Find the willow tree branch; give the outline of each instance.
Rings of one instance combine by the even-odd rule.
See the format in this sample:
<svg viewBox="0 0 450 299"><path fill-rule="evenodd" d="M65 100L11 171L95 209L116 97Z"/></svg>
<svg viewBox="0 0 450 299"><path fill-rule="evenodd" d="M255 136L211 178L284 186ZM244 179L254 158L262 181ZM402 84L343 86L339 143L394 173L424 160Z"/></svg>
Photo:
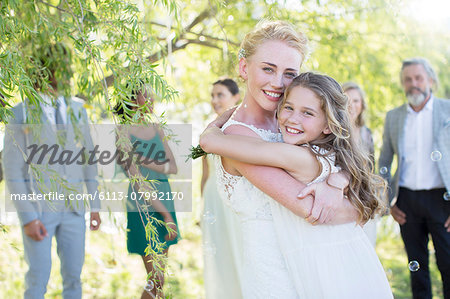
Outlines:
<svg viewBox="0 0 450 299"><path fill-rule="evenodd" d="M187 33L198 24L209 17L215 13L216 9L207 8L203 11L188 25L183 29L179 37L171 41L172 53L179 50L186 48L187 45L194 43L193 40L188 40L184 39L184 35ZM151 63L155 62L159 60L168 52L169 44L167 44L163 49L145 58ZM114 75L109 75L104 79L108 87L112 85L114 81ZM208 42L196 41L195 44L201 44L206 46L220 49L218 46Z"/></svg>

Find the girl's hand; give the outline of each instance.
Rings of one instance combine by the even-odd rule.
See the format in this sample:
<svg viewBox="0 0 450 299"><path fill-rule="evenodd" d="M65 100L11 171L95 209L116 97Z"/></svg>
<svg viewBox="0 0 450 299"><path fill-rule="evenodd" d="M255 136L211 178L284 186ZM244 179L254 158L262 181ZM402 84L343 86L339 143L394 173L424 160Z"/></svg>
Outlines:
<svg viewBox="0 0 450 299"><path fill-rule="evenodd" d="M304 188L300 193L298 197L303 198L311 194L314 198L313 206L311 212L305 220L314 225L317 224L325 224L329 223L333 216L336 212L337 208L341 205L344 197L343 190L330 186L327 182L323 181L324 182L316 183L312 184Z"/></svg>
<svg viewBox="0 0 450 299"><path fill-rule="evenodd" d="M329 224L333 219L337 218L337 211L345 205L343 200L347 200L345 194L345 189L348 188L350 179L348 174L342 171L330 174L326 181L308 186L301 192L301 199L309 193L314 196L314 201L312 209L309 216L305 219L312 224ZM354 221L358 218L353 217L355 209L351 209L348 214L351 217L355 218Z"/></svg>

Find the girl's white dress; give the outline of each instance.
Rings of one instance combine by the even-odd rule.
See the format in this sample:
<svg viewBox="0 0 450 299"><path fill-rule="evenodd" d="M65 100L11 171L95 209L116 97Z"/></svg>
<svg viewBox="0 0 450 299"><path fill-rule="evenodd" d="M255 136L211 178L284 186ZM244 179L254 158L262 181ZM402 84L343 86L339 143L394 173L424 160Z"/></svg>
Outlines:
<svg viewBox="0 0 450 299"><path fill-rule="evenodd" d="M243 177L231 175L224 170L219 158L216 163L218 171L218 187L223 199L238 216L241 222L244 258L241 282L244 298L303 298L310 299L331 298L348 299L353 298L376 299L393 298L385 273L377 256L361 227L353 223L338 225L322 225L312 226L302 218L297 216L258 189ZM257 133L264 141L280 142L280 135L229 119L222 129L234 124L245 126ZM320 176L311 183L323 181L330 173L340 170L334 166L334 156L323 158L317 156L323 167Z"/></svg>
<svg viewBox="0 0 450 299"><path fill-rule="evenodd" d="M271 207L279 243L289 271L291 279L295 282L295 287L300 298L337 298L372 299L393 298L387 278L383 268L372 245L361 227L355 223L336 225L321 225L313 226L287 209L278 204L271 203ZM321 174L309 184L320 182L326 179L330 173L338 172L339 168L334 165L335 155L329 155L324 157L316 156L322 167ZM316 151L324 154L325 150L314 147Z"/></svg>

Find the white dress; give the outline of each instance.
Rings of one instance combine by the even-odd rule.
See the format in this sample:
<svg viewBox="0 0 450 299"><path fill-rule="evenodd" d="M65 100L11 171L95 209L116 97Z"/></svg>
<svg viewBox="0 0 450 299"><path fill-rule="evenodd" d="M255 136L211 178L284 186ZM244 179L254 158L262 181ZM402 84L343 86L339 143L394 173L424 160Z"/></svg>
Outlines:
<svg viewBox="0 0 450 299"><path fill-rule="evenodd" d="M267 298L280 299L291 299L299 298L295 289L279 247L271 211L271 202L278 204L272 199L253 185L244 176L235 176L226 172L222 166L221 160L217 158L216 162L218 174L218 190L223 200L237 215L241 223L243 256L242 265L241 287L244 299L263 299ZM266 141L280 142L280 135L242 123L230 119L222 128L223 131L230 125L238 124L250 128Z"/></svg>
<svg viewBox="0 0 450 299"><path fill-rule="evenodd" d="M376 299L393 298L385 273L373 247L361 227L355 223L336 225L321 225L313 226L284 207L271 202L271 207L277 234L278 241L289 270L290 277L294 281L297 292L301 298L328 299L332 298L341 299ZM322 172L312 183L323 181L332 172L340 171L334 164L334 155L329 155L324 157L316 156L322 165ZM322 153L325 151L314 148Z"/></svg>
<svg viewBox="0 0 450 299"><path fill-rule="evenodd" d="M217 188L217 180L215 163L212 155L208 155L209 175L204 187L203 195L204 203L204 209L201 223L202 233L204 265L204 279L205 295L206 299L238 299L242 298L242 294L239 277L241 276L242 246L240 223L236 214L231 211L229 207L225 206L224 202L220 197Z"/></svg>

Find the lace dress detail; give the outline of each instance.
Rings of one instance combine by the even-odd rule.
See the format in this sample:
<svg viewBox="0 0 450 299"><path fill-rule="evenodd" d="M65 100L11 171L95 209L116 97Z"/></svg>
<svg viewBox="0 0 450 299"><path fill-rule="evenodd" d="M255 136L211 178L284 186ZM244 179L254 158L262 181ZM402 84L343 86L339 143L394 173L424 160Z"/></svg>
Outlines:
<svg viewBox="0 0 450 299"><path fill-rule="evenodd" d="M283 298L294 299L298 297L289 274L278 243L272 215L271 204L279 204L248 181L245 177L232 175L223 168L220 157L216 155L215 159L218 181L218 188L220 196L225 203L238 217L241 223L241 229L243 252L241 285L243 293L243 298L248 299ZM276 133L230 119L221 130L225 130L229 125L238 125L247 127L256 133L265 141L277 142L281 141L281 135Z"/></svg>
<svg viewBox="0 0 450 299"><path fill-rule="evenodd" d="M218 188L221 195L225 199L225 204L229 205L232 210L244 218L242 220L255 219L264 219L271 220L272 216L271 214L269 200L273 200L252 184L242 176L236 176L228 173L223 167L220 156L215 156L218 184ZM258 134L263 140L270 142L282 142L281 134L267 130L258 128L253 125L235 121L234 119L230 119L222 126L222 131L232 125L238 125L246 127ZM251 198L244 200L239 196L233 196L235 193L235 188L238 183L242 184L243 191L247 194L252 194ZM253 210L251 214L245 212Z"/></svg>
<svg viewBox="0 0 450 299"><path fill-rule="evenodd" d="M228 127L232 125L238 125L246 127L250 129L256 133L264 140L270 142L282 142L282 137L280 133L275 133L269 130L258 128L252 124L248 124L237 121L231 118L222 126L222 131L223 131Z"/></svg>
<svg viewBox="0 0 450 299"><path fill-rule="evenodd" d="M326 150L317 146L318 145L312 145L311 147L313 151L314 152L319 154L315 156L321 165L322 170L318 177L306 185L309 185L324 181L331 173L335 173L340 172L341 168L335 165L335 153L331 153L331 154Z"/></svg>
<svg viewBox="0 0 450 299"><path fill-rule="evenodd" d="M226 198L225 203L230 206L231 197L234 191L235 185L239 182L242 177L240 176L236 176L232 175L225 171L221 162L221 157L217 155L214 155L214 162L216 166L217 184L222 198Z"/></svg>

